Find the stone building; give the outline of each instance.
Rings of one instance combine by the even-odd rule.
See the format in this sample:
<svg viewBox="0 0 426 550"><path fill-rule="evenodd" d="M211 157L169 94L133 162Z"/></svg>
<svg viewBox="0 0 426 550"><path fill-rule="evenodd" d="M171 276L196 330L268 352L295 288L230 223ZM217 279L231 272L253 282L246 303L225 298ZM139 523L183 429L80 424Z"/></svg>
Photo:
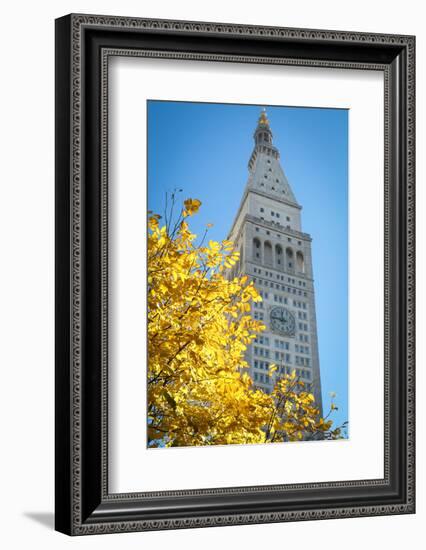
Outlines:
<svg viewBox="0 0 426 550"><path fill-rule="evenodd" d="M273 386L273 377L296 370L297 375L310 387L322 412L322 403L314 286L310 235L302 231L301 218L302 207L297 201L280 163L280 153L273 143L273 137L266 111L263 109L254 133L254 148L248 164L249 176L229 237L236 245L240 253L240 260L232 273L247 274L254 282L264 301L254 305L252 314L266 325L266 329L247 350L247 360L250 366L250 374L257 387L269 393ZM273 376L268 375L268 366L274 362L279 368Z"/></svg>

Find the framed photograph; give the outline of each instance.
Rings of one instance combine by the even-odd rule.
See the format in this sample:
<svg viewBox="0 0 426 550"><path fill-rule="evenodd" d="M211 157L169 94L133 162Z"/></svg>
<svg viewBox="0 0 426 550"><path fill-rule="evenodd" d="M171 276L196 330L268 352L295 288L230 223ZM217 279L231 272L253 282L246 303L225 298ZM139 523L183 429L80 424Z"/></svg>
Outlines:
<svg viewBox="0 0 426 550"><path fill-rule="evenodd" d="M415 37L406 36L71 14L56 22L56 530L73 535L414 513L414 299Z"/></svg>

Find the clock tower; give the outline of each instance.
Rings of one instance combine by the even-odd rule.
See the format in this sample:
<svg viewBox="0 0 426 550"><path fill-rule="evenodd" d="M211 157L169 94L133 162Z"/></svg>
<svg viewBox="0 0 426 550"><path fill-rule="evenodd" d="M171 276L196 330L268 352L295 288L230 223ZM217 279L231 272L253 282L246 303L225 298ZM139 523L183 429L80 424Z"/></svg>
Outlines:
<svg viewBox="0 0 426 550"><path fill-rule="evenodd" d="M273 137L266 111L262 110L254 134L254 148L248 163L249 176L236 217L233 223L229 236L240 252L240 258L231 275L246 274L251 278L262 297L262 302L253 304L252 315L266 324L266 330L262 332L248 349L246 358L250 366L249 373L257 387L268 393L272 390L275 377L296 370L296 374L310 388L322 413L322 403L314 288L310 235L302 231L301 220L301 206L297 201L280 163L280 153L273 143ZM267 369L272 362L279 368L271 377Z"/></svg>

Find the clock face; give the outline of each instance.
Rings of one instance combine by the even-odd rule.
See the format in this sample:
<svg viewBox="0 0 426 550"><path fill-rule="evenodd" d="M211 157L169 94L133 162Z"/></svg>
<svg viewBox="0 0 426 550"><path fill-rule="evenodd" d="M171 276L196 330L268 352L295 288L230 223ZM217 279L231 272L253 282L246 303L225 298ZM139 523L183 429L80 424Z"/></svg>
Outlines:
<svg viewBox="0 0 426 550"><path fill-rule="evenodd" d="M291 336L295 336L296 324L295 319L292 313L286 309L282 307L273 307L270 313L270 320L271 328L275 331L284 335Z"/></svg>

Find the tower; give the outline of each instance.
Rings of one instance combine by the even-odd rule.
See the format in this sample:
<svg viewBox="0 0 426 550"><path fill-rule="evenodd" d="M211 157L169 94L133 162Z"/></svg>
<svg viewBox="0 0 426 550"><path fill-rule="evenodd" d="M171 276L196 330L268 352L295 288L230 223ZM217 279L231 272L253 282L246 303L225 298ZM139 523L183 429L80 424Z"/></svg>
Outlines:
<svg viewBox="0 0 426 550"><path fill-rule="evenodd" d="M249 176L238 211L232 226L229 237L235 244L240 253L240 258L234 272L249 275L264 300L253 305L253 316L265 323L266 329L247 350L246 359L250 366L249 372L256 386L269 393L273 387L274 377L296 370L297 374L311 390L322 415L322 404L314 287L311 250L311 236L301 230L301 210L280 163L280 153L273 143L273 137L266 111L262 110L254 135L254 149L248 163ZM274 362L279 369L271 377L268 373L268 366Z"/></svg>

